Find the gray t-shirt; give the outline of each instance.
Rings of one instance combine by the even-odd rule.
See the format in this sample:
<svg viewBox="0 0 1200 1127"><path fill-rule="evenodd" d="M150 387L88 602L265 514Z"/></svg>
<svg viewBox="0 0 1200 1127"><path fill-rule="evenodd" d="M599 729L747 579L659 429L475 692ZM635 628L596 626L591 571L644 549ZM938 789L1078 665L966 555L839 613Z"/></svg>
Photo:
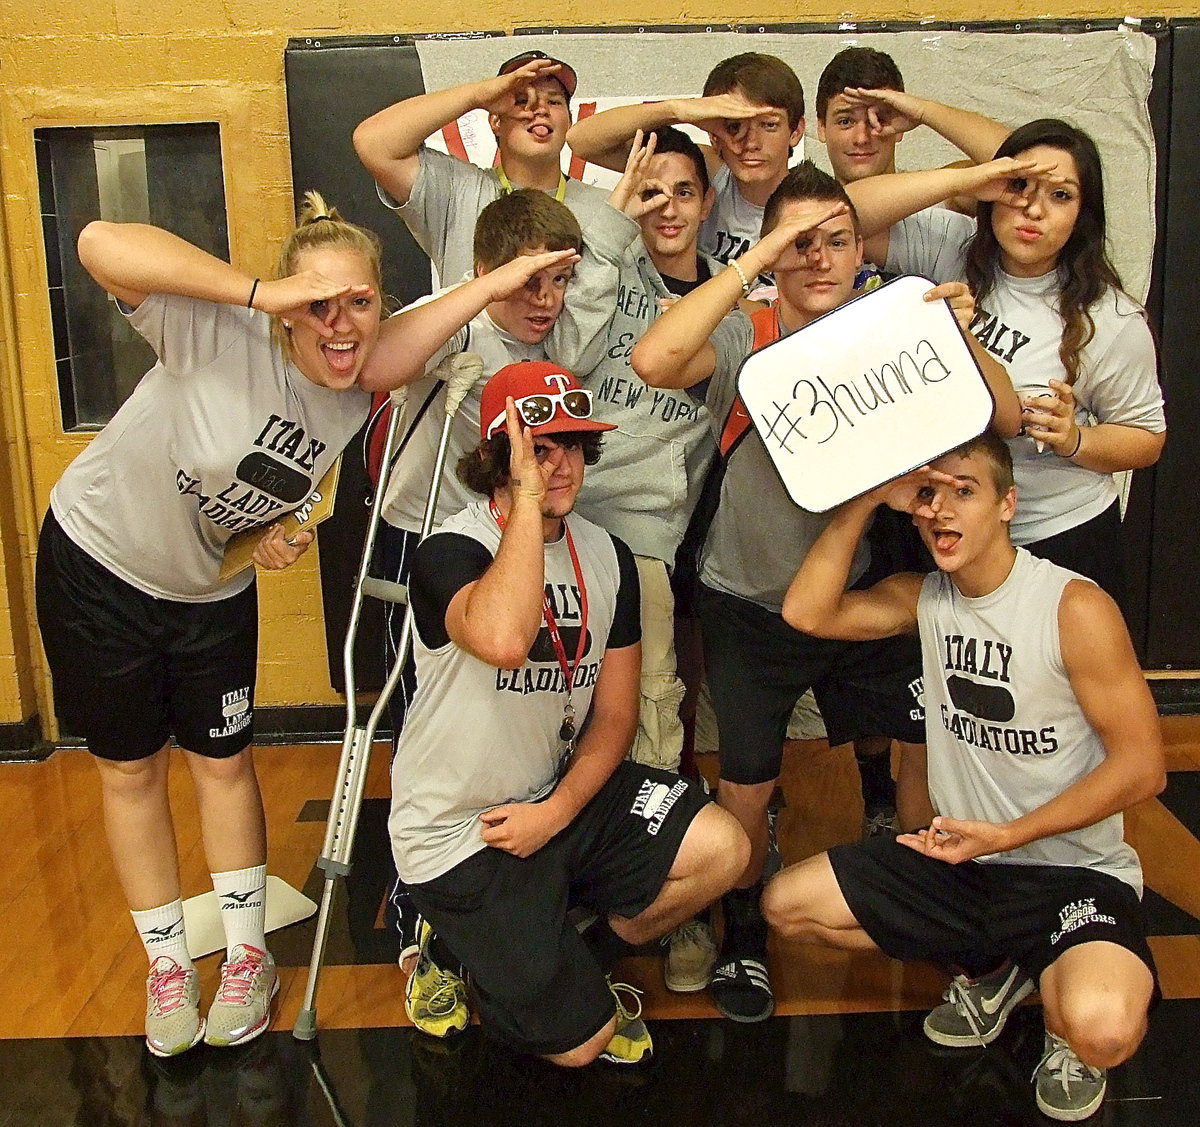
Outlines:
<svg viewBox="0 0 1200 1127"><path fill-rule="evenodd" d="M117 576L151 596L185 602L212 602L243 591L253 580L253 569L220 584L217 579L225 543L234 533L270 523L302 503L365 420L370 397L356 387L339 391L315 385L284 357L270 337L268 316L248 309L175 296L150 294L130 315L130 321L155 349L158 359L114 417L66 471L51 493L52 512L69 537Z"/></svg>
<svg viewBox="0 0 1200 1127"><path fill-rule="evenodd" d="M611 312L611 296L616 290L618 263L628 242L627 218L606 203L598 214L564 297L562 309L550 333L540 345L521 342L494 321L485 308L431 356L423 376L394 397L405 404L399 434L407 434L410 426L415 428L402 454L397 458L386 488L383 516L391 524L415 533L420 530L445 419L446 388L439 389L419 423L415 417L444 374L436 370L443 360L465 351L477 355L482 363L481 374L460 405L451 426L446 465L440 485L435 526L476 498L458 479L455 469L460 456L477 445L481 434L479 416L483 384L502 367L515 362L548 359L575 373L586 372L598 362L607 342L606 329ZM407 309L426 304L457 287L453 286L413 302Z"/></svg>
<svg viewBox="0 0 1200 1127"><path fill-rule="evenodd" d="M392 803L389 827L398 873L407 883L421 883L435 878L482 849L480 813L506 803L535 801L551 791L562 767L559 734L566 699L564 678L544 624L525 661L515 669L497 669L442 637L424 636L419 614L413 645L418 687L392 765ZM620 604L624 611L623 636L613 642L619 648L638 641L636 580L623 586L617 548L610 534L574 514L567 518L585 582L588 614L586 648L575 671L572 702L577 718L586 716ZM441 582L452 565L444 555L455 539L471 538L495 557L501 534L486 501L477 501L453 517L419 547L413 568L414 607L421 604L425 587ZM545 577L569 663L574 663L583 605L565 536L545 546ZM437 568L437 578L425 579L430 568Z"/></svg>
<svg viewBox="0 0 1200 1127"><path fill-rule="evenodd" d="M412 434L389 475L381 515L392 525L411 532L419 532L431 487L436 457L446 419L446 386L439 388L419 422L415 416L445 374L437 370L442 360L464 350L481 357L482 375L465 396L451 424L446 461L440 481L434 528L478 498L458 478L455 468L460 457L480 441L480 408L483 384L498 370L511 363L546 359L543 346L523 343L495 324L485 309L441 347L426 366L426 374L407 387L398 434ZM444 290L412 304L418 306L450 291Z"/></svg>
<svg viewBox="0 0 1200 1127"><path fill-rule="evenodd" d="M1125 294L1109 288L1090 310L1096 332L1082 352L1079 376L1074 386L1077 424L1114 423L1160 433L1166 429L1163 400L1157 377L1154 343L1141 308ZM1058 353L1064 326L1057 307L1058 287L1055 272L1035 278L1017 278L998 270L993 288L976 312L970 331L1005 366L1018 393L1048 386L1049 378L1066 381L1066 372ZM1057 455L1048 446L1039 451L1033 438L1020 436L1009 440L1019 500L1011 530L1014 544L1032 544L1080 525L1105 511L1118 497L1113 475L1094 471ZM976 228L972 219L944 210L932 209L895 225L890 236L887 269L902 273L921 273L939 282L965 279L965 249Z"/></svg>
<svg viewBox="0 0 1200 1127"><path fill-rule="evenodd" d="M1066 584L1081 576L1019 549L1011 573L995 591L976 599L963 596L944 572L932 572L923 582L918 605L928 743L929 794L936 810L947 817L1005 823L1041 807L1096 768L1105 759L1105 746L1081 709L1062 659L1057 612ZM1009 851L977 859L985 863L1079 866L1106 872L1142 892L1142 873L1136 853L1123 839L1123 816L1119 812L1086 827L1047 837Z"/></svg>
<svg viewBox="0 0 1200 1127"><path fill-rule="evenodd" d="M711 212L702 225L698 246L703 253L725 264L745 253L750 247L759 241L764 207L748 202L740 191L735 179L727 166L722 164L712 178L714 202Z"/></svg>
<svg viewBox="0 0 1200 1127"><path fill-rule="evenodd" d="M621 254L618 284L603 297L609 318L602 360L580 380L593 394L593 417L619 427L604 436L604 448L599 463L589 468L576 507L578 512L621 538L637 555L658 559L672 565L715 451L706 408L686 391L648 388L629 364L633 347L660 313L659 300L671 295L649 256L636 223L625 219L625 251Z"/></svg>
<svg viewBox="0 0 1200 1127"><path fill-rule="evenodd" d="M378 193L382 203L398 212L415 239L431 260L440 280L453 281L474 270L473 242L476 221L482 209L505 192L495 169L483 168L423 145L419 151L420 166L407 203L402 206L380 187ZM608 208L607 191L567 178L564 202L576 216L585 235L599 208Z"/></svg>
<svg viewBox="0 0 1200 1127"><path fill-rule="evenodd" d="M787 590L802 561L830 518L829 514L812 514L792 502L761 440L752 425L729 457L722 482L719 502L701 555L700 578L708 587L749 600L779 614ZM739 367L753 347L753 328L749 318L735 309L720 322L709 341L717 352L714 372L706 387L705 400L714 437L718 442L737 392L736 378ZM850 581L856 581L866 569L870 553L863 542L856 553Z"/></svg>

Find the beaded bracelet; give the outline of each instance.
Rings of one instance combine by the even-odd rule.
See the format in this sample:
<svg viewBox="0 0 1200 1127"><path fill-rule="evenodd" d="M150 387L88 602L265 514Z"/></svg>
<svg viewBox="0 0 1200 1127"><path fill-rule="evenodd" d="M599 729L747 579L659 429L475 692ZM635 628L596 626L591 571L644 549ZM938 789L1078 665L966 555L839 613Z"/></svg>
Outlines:
<svg viewBox="0 0 1200 1127"><path fill-rule="evenodd" d="M748 297L755 287L747 278L743 270L735 260L731 260L728 264L735 272L740 279L743 296Z"/></svg>

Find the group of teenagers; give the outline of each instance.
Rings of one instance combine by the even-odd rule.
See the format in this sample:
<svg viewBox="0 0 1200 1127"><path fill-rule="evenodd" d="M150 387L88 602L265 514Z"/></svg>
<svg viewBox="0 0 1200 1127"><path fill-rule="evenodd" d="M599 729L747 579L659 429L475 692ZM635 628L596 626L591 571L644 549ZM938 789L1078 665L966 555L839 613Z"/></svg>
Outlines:
<svg viewBox="0 0 1200 1127"><path fill-rule="evenodd" d="M1039 119L1016 129L910 94L889 55L851 46L823 71L814 110L834 175L790 160L806 129L802 84L778 57L748 52L717 64L698 97L624 106L571 123L574 69L535 50L510 58L496 76L399 101L358 125L353 144L387 204L428 254L444 288L385 318L378 240L310 192L271 279L257 279L153 226L92 222L79 237L80 260L157 352L158 362L55 487L38 546L37 607L60 719L96 756L113 862L148 954L146 1045L157 1056L250 1040L267 1028L278 981L265 939L266 832L250 746L257 642L254 569L218 579L227 538L263 525L256 566L287 568L313 540L279 526L366 421L372 393L393 391L404 441L384 476L379 568L407 585L414 627L410 668L393 704L391 844L411 936L406 1011L428 1034L453 1035L469 1021L464 972L485 1033L563 1066L643 1061L653 1049L638 1003L609 976L620 956L662 937L668 988L706 990L727 1018L754 1023L773 1014L767 935L943 964L952 982L923 1028L941 1046L986 1046L1029 992L1040 990L1047 1034L1035 1081L1037 1106L1056 1119L1082 1120L1101 1106L1108 1070L1135 1052L1159 990L1142 918L1140 862L1123 839L1122 812L1165 785L1159 722L1120 612L1120 509L1113 474L1153 464L1166 436L1154 347L1144 315L1107 260L1101 164L1092 139L1063 120ZM925 466L822 515L793 504L738 396L736 374L748 355L901 274L922 274L956 317L995 402L990 429ZM867 815L863 839L782 868L770 823L790 714L811 688L833 745L854 741ZM215 998L205 1014L186 939L166 774L173 740L191 771L228 949ZM685 752L685 723L701 666L717 722L720 776L712 796ZM473 109L486 110L499 150L489 170L433 149L427 139ZM916 127L932 128L964 152L956 166L897 174L895 144ZM451 379L467 363L479 377L454 415L433 533L421 539ZM610 193L562 175L566 147L622 175Z"/></svg>

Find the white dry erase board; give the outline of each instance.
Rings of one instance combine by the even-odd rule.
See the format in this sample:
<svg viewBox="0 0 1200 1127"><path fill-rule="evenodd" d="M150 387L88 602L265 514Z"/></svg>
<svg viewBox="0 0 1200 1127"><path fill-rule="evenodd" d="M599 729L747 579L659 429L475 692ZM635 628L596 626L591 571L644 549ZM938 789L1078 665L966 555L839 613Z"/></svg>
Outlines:
<svg viewBox="0 0 1200 1127"><path fill-rule="evenodd" d="M906 275L849 302L747 357L737 375L738 392L792 500L810 512L823 512L935 458L984 431L993 416L993 398L947 303L922 300L934 283L922 277Z"/></svg>

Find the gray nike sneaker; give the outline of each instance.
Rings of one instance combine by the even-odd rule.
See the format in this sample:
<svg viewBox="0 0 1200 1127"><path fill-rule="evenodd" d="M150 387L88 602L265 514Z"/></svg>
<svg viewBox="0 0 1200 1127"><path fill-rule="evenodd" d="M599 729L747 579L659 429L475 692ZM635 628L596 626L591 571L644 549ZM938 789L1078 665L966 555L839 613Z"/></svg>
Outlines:
<svg viewBox="0 0 1200 1127"><path fill-rule="evenodd" d="M1033 1075L1037 1106L1048 1117L1061 1121L1076 1122L1091 1116L1098 1110L1104 1098L1106 1087L1106 1070L1088 1065L1079 1059L1067 1042L1046 1030L1044 1054Z"/></svg>
<svg viewBox="0 0 1200 1127"><path fill-rule="evenodd" d="M956 975L944 995L945 1001L926 1016L923 1026L926 1036L936 1044L951 1047L987 1046L1000 1035L1012 1009L1035 988L1033 981L1013 963L1007 961L998 969L973 981L964 975Z"/></svg>

